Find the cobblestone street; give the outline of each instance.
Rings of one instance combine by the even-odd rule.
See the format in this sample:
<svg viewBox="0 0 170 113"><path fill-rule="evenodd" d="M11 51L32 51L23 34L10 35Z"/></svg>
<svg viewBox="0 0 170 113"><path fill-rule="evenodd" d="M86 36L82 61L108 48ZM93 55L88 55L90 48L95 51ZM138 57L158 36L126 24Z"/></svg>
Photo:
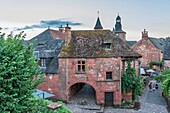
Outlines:
<svg viewBox="0 0 170 113"><path fill-rule="evenodd" d="M103 111L105 113L168 113L167 109L166 108L166 103L165 101L158 91L149 92L147 88L145 88L144 93L140 98L141 105L141 109L137 110L131 109L122 109L118 108L108 107L103 108L98 105L95 104L95 95L94 91L92 87L88 85L86 85L82 90L77 93L67 105L67 107L73 111L73 113L95 113L100 111L101 112ZM81 100L84 100L86 103L86 105L81 105L79 104ZM87 108L89 109L86 109ZM90 109L92 110L89 110Z"/></svg>

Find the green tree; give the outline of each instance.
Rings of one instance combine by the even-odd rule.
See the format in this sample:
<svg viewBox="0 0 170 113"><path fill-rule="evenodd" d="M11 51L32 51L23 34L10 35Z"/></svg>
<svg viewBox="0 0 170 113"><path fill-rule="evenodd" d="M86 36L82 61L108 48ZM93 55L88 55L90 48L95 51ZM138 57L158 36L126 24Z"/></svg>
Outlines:
<svg viewBox="0 0 170 113"><path fill-rule="evenodd" d="M28 45L29 46L24 46L24 41L25 35L22 33L18 34L13 37L12 34L11 34L7 36L4 34L0 34L0 112L3 113L42 113L46 112L49 113L53 113L53 111L47 108L47 104L52 103L51 101L40 99L36 99L33 95L34 90L43 82L44 75L40 74L40 70L35 58L34 56L33 58L33 52L32 44ZM69 110L63 105L59 110L64 112L62 113L71 113L71 111ZM58 110L57 111L54 112L58 113Z"/></svg>
<svg viewBox="0 0 170 113"><path fill-rule="evenodd" d="M42 74L41 76L38 68L39 68L35 59L33 56L33 50L31 46L32 45L30 45L26 47L23 42L24 42L25 35L22 33L18 34L13 37L12 34L11 34L6 37L5 38L5 34L0 34L0 111L11 112L18 113L27 109L28 109L29 99L29 98L33 97L32 93L33 93L35 88L42 82Z"/></svg>

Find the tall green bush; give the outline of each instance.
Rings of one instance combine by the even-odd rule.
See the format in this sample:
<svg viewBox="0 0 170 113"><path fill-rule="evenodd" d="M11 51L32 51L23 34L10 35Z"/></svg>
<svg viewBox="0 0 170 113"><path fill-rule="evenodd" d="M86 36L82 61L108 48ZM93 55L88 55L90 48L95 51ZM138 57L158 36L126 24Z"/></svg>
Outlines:
<svg viewBox="0 0 170 113"><path fill-rule="evenodd" d="M162 89L165 95L170 96L170 69L167 69L163 71L160 76L155 76L155 78L158 82L162 82Z"/></svg>

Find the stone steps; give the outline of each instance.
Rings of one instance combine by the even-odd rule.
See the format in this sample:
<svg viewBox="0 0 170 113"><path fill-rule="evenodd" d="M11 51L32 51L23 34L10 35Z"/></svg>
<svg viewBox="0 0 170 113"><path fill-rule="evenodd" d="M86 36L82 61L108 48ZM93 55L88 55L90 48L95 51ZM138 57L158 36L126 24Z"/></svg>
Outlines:
<svg viewBox="0 0 170 113"><path fill-rule="evenodd" d="M94 107L90 106L80 106L79 108L87 110L92 110L97 113L104 113L104 106L92 106Z"/></svg>

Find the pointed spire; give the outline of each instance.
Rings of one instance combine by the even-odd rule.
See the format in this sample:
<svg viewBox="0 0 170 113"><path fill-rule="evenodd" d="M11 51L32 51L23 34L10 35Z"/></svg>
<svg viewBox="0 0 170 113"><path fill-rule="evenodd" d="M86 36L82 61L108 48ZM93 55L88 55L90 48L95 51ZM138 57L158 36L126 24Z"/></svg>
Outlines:
<svg viewBox="0 0 170 113"><path fill-rule="evenodd" d="M101 29L99 30L103 29L103 28L100 21L99 16L99 11L97 12L98 14L98 16L96 24L94 28L96 30L98 30Z"/></svg>
<svg viewBox="0 0 170 113"><path fill-rule="evenodd" d="M116 19L117 20L121 20L120 15L119 17L119 12L118 15Z"/></svg>
<svg viewBox="0 0 170 113"><path fill-rule="evenodd" d="M115 31L116 32L122 32L123 30L122 31L121 19L119 15L119 12L118 15L116 18Z"/></svg>

